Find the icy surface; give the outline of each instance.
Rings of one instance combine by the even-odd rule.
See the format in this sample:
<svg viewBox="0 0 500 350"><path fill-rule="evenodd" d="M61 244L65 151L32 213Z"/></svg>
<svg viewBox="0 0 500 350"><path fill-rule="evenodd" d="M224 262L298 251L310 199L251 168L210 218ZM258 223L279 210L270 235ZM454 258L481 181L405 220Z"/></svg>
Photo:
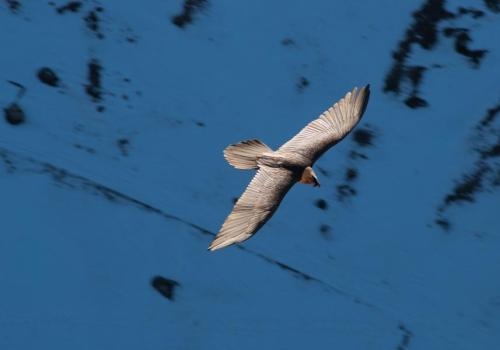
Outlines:
<svg viewBox="0 0 500 350"><path fill-rule="evenodd" d="M236 1L226 0L144 1L1 1L0 6L0 104L3 114L0 124L0 349L293 349L316 348L355 349L500 349L500 131L500 5L498 1L381 0L377 1ZM371 83L371 100L364 119L355 132L316 163L322 187L295 186L275 215L255 237L241 245L210 254L206 248L253 174L230 168L221 155L225 145L257 137L275 149L353 87Z"/></svg>

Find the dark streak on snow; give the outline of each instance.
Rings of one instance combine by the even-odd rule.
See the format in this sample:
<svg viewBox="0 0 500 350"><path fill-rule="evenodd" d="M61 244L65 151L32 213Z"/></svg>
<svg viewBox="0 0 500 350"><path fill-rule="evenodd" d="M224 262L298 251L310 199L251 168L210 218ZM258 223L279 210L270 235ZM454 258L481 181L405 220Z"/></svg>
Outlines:
<svg viewBox="0 0 500 350"><path fill-rule="evenodd" d="M288 265L278 261L273 262L279 267L282 269L292 273L295 276L301 278L306 281L310 281L314 280L311 276L300 271L296 269L291 267Z"/></svg>
<svg viewBox="0 0 500 350"><path fill-rule="evenodd" d="M299 93L303 92L310 84L310 82L307 78L302 76L302 78L301 76L296 84L296 87Z"/></svg>
<svg viewBox="0 0 500 350"><path fill-rule="evenodd" d="M331 176L330 172L327 170L319 166L317 166L318 171L324 176L328 178Z"/></svg>
<svg viewBox="0 0 500 350"><path fill-rule="evenodd" d="M414 20L410 27L406 30L404 39L399 42L397 50L392 53L393 63L385 78L384 92L391 92L397 95L402 94L402 84L410 84L410 90L404 92L406 96L404 101L407 106L411 108L427 107L427 101L420 96L420 86L422 82L423 76L427 69L426 67L419 65L412 65L408 64L408 60L414 48L414 45L418 45L425 50L429 51L434 49L440 38L438 27L441 22L448 21L463 16L468 15L475 19L481 18L485 15L483 11L473 8L469 8L459 7L457 13L449 12L445 7L445 0L427 0L419 10L415 11L412 15ZM468 29L462 28L450 28L443 32L444 36L455 40L455 51L459 54L467 57L474 67L478 67L487 50L473 50L468 47L472 40Z"/></svg>
<svg viewBox="0 0 500 350"><path fill-rule="evenodd" d="M484 150L480 150L481 158L484 160L491 158L500 157L500 135L499 135L497 143L493 145L489 148Z"/></svg>
<svg viewBox="0 0 500 350"><path fill-rule="evenodd" d="M454 38L455 42L454 46L456 52L468 58L471 64L474 68L478 68L481 60L488 51L486 50L473 50L468 47L469 44L472 40L469 34L469 30L464 28L456 28L448 27L443 29L444 36L450 38Z"/></svg>
<svg viewBox="0 0 500 350"><path fill-rule="evenodd" d="M362 159L366 160L369 159L366 155L357 151L352 150L352 151L349 152L349 158L354 160L358 159Z"/></svg>
<svg viewBox="0 0 500 350"><path fill-rule="evenodd" d="M208 0L184 0L183 9L181 13L172 17L171 20L173 24L180 28L184 28L188 24L192 23L193 19L193 15L205 8L208 4Z"/></svg>
<svg viewBox="0 0 500 350"><path fill-rule="evenodd" d="M98 14L98 12L102 12L102 7L97 7L93 10L89 11L87 15L84 18L84 20L88 29L94 33L98 39L103 39L104 37L100 29L100 20Z"/></svg>
<svg viewBox="0 0 500 350"><path fill-rule="evenodd" d="M238 245L237 248L241 250L249 252L261 258L270 263L275 265L284 270L291 273L294 277L302 279L306 281L314 281L318 282L322 284L326 284L323 282L301 271L291 267L290 266L286 264L266 256L256 252L254 252L242 246Z"/></svg>
<svg viewBox="0 0 500 350"><path fill-rule="evenodd" d="M484 0L485 5L486 5L489 10L495 13L500 13L500 0Z"/></svg>
<svg viewBox="0 0 500 350"><path fill-rule="evenodd" d="M23 85L15 81L9 80L6 81L11 84L17 88L18 88L18 92L16 96L16 98L17 100L21 99L24 95L26 91L26 87Z"/></svg>
<svg viewBox="0 0 500 350"><path fill-rule="evenodd" d="M152 278L150 283L152 287L162 295L168 299L172 301L174 301L175 297L175 289L181 285L177 281L160 276L156 276Z"/></svg>
<svg viewBox="0 0 500 350"><path fill-rule="evenodd" d="M461 6L458 9L458 14L461 15L470 15L472 18L477 19L482 17L485 15L484 11L469 7L470 8L466 8Z"/></svg>
<svg viewBox="0 0 500 350"><path fill-rule="evenodd" d="M446 194L443 199L441 204L437 209L435 223L445 230L449 230L451 226L450 220L445 216L445 212L453 205L460 203L474 203L478 194L482 192L494 192L500 185L498 178L500 171L500 163L497 158L500 158L500 126L496 121L497 116L500 115L500 104L498 104L487 110L486 114L478 123L474 129L474 139L475 141L474 150L478 156L472 168L463 174L450 193Z"/></svg>
<svg viewBox="0 0 500 350"><path fill-rule="evenodd" d="M408 71L408 77L414 86L415 87L420 85L422 80L423 74L426 70L426 68L422 66L412 66Z"/></svg>
<svg viewBox="0 0 500 350"><path fill-rule="evenodd" d="M296 45L295 41L291 38L290 37L286 37L281 40L281 44L284 46L296 46Z"/></svg>
<svg viewBox="0 0 500 350"><path fill-rule="evenodd" d="M477 128L477 129L489 127L490 125L496 118L500 113L500 103L495 106L487 110L486 116L481 119L480 124Z"/></svg>
<svg viewBox="0 0 500 350"><path fill-rule="evenodd" d="M466 174L461 181L458 182L453 190L453 192L445 197L444 204L445 207L453 203L464 201L471 202L475 201L474 195L482 189L482 185L485 173L489 169L485 163L480 163L476 168L472 174Z"/></svg>
<svg viewBox="0 0 500 350"><path fill-rule="evenodd" d="M359 176L359 170L354 164L359 160L365 160L369 158L366 155L354 149L348 153L348 160L351 165L346 168L344 175L344 179L345 183L338 184L336 187L336 196L338 201L343 202L348 199L357 195L357 191L354 185ZM351 136L355 144L359 148L366 148L374 145L374 142L376 134L371 125L367 124L363 127L357 128L352 134Z"/></svg>
<svg viewBox="0 0 500 350"><path fill-rule="evenodd" d="M19 0L6 0L6 2L9 7L9 8L13 13L17 13L21 6L21 4Z"/></svg>
<svg viewBox="0 0 500 350"><path fill-rule="evenodd" d="M374 133L372 130L365 128L357 128L353 133L352 135L353 139L358 145L362 147L371 146L373 145Z"/></svg>
<svg viewBox="0 0 500 350"><path fill-rule="evenodd" d="M178 222L199 231L198 232L211 238L215 237L215 233L198 225L174 215L169 214L162 210L147 203L82 176L74 174L62 168L53 165L49 163L18 155L11 151L0 147L0 153L8 156L14 166L18 163L27 163L28 165L23 170L27 172L50 175L57 185L66 187L71 189L80 190L96 195L101 196L107 200L116 204L131 205L151 213L162 216L166 219ZM375 306L346 291L334 286L331 284L270 257L252 250L240 245L235 245L236 248L261 259L289 273L293 276L301 279L305 281L318 283L328 291L333 292L348 298L353 302L364 305L371 308L375 308Z"/></svg>
<svg viewBox="0 0 500 350"><path fill-rule="evenodd" d="M354 302L371 308L378 308L372 304L361 299L350 293L345 291L322 280L300 271L274 259L240 245L236 245L237 248L252 254L290 273L295 277L304 280L304 281L315 282L323 286L327 291L334 292L350 299Z"/></svg>
<svg viewBox="0 0 500 350"><path fill-rule="evenodd" d="M96 152L96 150L94 148L86 146L84 146L80 144L77 143L73 145L77 149L79 149L85 151L90 154L95 154Z"/></svg>
<svg viewBox="0 0 500 350"><path fill-rule="evenodd" d="M319 228L319 230L322 236L327 239L331 239L331 227L327 224L321 224Z"/></svg>
<svg viewBox="0 0 500 350"><path fill-rule="evenodd" d="M405 37L399 44L397 51L393 52L393 56L394 62L392 67L385 79L384 91L399 94L401 89L401 83L405 80L409 78L409 72L414 67L409 67L406 62L410 55L414 44L418 44L426 50L431 50L438 40L437 29L438 23L444 19L453 18L453 14L447 11L444 7L445 0L427 0L421 8L412 14L414 21L410 27L406 30Z"/></svg>
<svg viewBox="0 0 500 350"><path fill-rule="evenodd" d="M4 165L7 172L7 173L11 174L15 172L17 168L16 167L13 162L14 161L11 161L8 155L4 150L0 150L0 157L2 160Z"/></svg>
<svg viewBox="0 0 500 350"><path fill-rule="evenodd" d="M91 59L88 63L88 71L87 75L88 83L85 87L86 93L92 98L94 102L102 101L101 80L101 75L102 67L97 59Z"/></svg>
<svg viewBox="0 0 500 350"><path fill-rule="evenodd" d="M18 125L24 123L26 118L23 110L18 104L14 102L15 103L11 103L8 107L4 108L4 115L5 119L9 124L14 125Z"/></svg>
<svg viewBox="0 0 500 350"><path fill-rule="evenodd" d="M413 109L424 107L427 107L428 105L427 101L417 95L416 90L413 91L411 95L407 98L404 101L407 106Z"/></svg>
<svg viewBox="0 0 500 350"><path fill-rule="evenodd" d="M434 222L438 225L445 231L449 231L451 228L451 224L449 220L445 218L439 217L437 218L436 218Z"/></svg>
<svg viewBox="0 0 500 350"><path fill-rule="evenodd" d="M345 177L345 181L350 182L355 180L358 176L358 171L354 168L349 168L346 170Z"/></svg>
<svg viewBox="0 0 500 350"><path fill-rule="evenodd" d="M402 332L402 338L396 349L397 350L407 350L409 346L411 340L413 336L413 334L403 323L399 323L398 329Z"/></svg>
<svg viewBox="0 0 500 350"><path fill-rule="evenodd" d="M123 156L128 156L128 149L130 142L127 138L121 138L117 140L117 145L120 151Z"/></svg>
<svg viewBox="0 0 500 350"><path fill-rule="evenodd" d="M38 70L37 75L40 81L47 85L54 87L57 87L59 84L59 78L55 72L50 68L46 67L43 67Z"/></svg>
<svg viewBox="0 0 500 350"><path fill-rule="evenodd" d="M350 184L338 184L336 187L336 191L337 199L339 202L343 202L347 199L356 195L357 194L357 190ZM352 183L354 179L347 180L346 178L346 181Z"/></svg>
<svg viewBox="0 0 500 350"><path fill-rule="evenodd" d="M327 210L328 208L328 203L323 199L319 199L314 202L314 203L316 207L322 210Z"/></svg>
<svg viewBox="0 0 500 350"><path fill-rule="evenodd" d="M414 109L427 106L427 102L419 96L419 87L421 84L424 72L428 69L422 66L414 66L412 67L408 67L407 72L407 77L410 81L412 85L412 89L409 97L405 100L405 104L409 107Z"/></svg>
<svg viewBox="0 0 500 350"><path fill-rule="evenodd" d="M341 184L336 186L337 192L337 198L340 202L344 202L346 199L356 195L357 193L356 189L355 189L351 186L347 184Z"/></svg>
<svg viewBox="0 0 500 350"><path fill-rule="evenodd" d="M71 12L75 13L79 11L82 5L81 1L70 1L66 4L61 6L56 9L57 13L62 14L66 13L67 12Z"/></svg>

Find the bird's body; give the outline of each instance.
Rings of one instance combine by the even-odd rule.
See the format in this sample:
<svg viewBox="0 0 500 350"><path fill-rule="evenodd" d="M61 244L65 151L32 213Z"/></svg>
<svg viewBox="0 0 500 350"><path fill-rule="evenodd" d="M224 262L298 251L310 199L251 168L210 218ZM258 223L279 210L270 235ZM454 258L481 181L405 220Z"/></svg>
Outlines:
<svg viewBox="0 0 500 350"><path fill-rule="evenodd" d="M270 219L289 190L296 182L319 186L319 181L312 168L313 164L324 152L344 138L360 120L366 108L369 97L369 84L360 90L354 89L315 120L310 123L296 135L277 150L273 151L259 140L248 140L227 147L224 151L225 158L231 165L238 169L258 169L256 174L243 194L239 199L214 240L208 248L212 251L248 239Z"/></svg>

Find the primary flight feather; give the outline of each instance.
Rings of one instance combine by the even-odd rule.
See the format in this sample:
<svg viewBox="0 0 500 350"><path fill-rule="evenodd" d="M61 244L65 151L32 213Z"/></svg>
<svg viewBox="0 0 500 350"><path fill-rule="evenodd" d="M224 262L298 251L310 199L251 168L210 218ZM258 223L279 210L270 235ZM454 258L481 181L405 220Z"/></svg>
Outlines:
<svg viewBox="0 0 500 350"><path fill-rule="evenodd" d="M242 195L238 200L213 241L209 246L209 250L216 250L248 239L260 229L271 217L290 188L297 182L319 186L319 180L311 167L319 157L330 148L340 141L354 128L361 118L367 106L370 93L369 84L359 90L355 88L317 118L311 122L296 135L284 144L275 152L259 140L248 140L227 147L224 151L224 157L231 165L238 169L258 169L256 174Z"/></svg>

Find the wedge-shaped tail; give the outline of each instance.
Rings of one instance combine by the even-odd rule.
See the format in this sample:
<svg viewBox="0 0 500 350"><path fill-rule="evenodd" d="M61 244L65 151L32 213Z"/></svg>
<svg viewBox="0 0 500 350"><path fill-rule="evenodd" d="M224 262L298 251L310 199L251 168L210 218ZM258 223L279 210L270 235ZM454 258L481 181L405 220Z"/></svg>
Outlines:
<svg viewBox="0 0 500 350"><path fill-rule="evenodd" d="M259 140L254 139L240 142L240 143L231 145L227 147L224 151L224 156L228 163L234 167L238 169L258 169L257 160L262 154L266 152L273 152L270 148Z"/></svg>

